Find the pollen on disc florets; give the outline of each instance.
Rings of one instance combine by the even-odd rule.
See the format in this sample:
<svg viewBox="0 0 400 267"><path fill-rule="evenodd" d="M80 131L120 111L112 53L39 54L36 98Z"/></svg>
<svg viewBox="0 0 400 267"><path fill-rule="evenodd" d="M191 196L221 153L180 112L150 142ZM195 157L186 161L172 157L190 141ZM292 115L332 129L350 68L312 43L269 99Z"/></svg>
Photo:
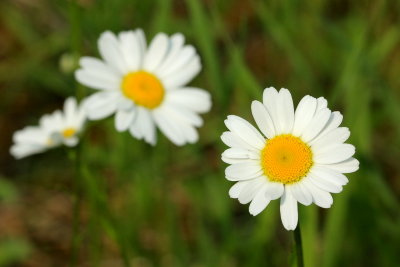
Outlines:
<svg viewBox="0 0 400 267"><path fill-rule="evenodd" d="M159 79L151 73L140 70L142 71L132 72L125 75L121 84L122 91L125 96L133 101L135 104L143 106L150 109L153 109L159 106L162 102L164 97L165 91L163 86Z"/></svg>
<svg viewBox="0 0 400 267"><path fill-rule="evenodd" d="M310 146L305 143L301 139L290 134L282 134L266 141L266 145L261 152L261 163L264 173L270 181L286 184L296 183L306 176L313 164L313 155Z"/></svg>

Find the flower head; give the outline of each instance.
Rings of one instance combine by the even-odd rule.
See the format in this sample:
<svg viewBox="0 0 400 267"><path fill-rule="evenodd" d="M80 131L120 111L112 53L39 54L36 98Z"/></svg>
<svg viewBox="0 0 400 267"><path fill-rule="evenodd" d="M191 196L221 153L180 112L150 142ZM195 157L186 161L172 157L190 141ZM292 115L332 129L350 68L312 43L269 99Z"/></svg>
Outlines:
<svg viewBox="0 0 400 267"><path fill-rule="evenodd" d="M278 92L275 88L266 88L263 95L263 103L254 100L251 106L252 114L261 133L247 121L239 117L231 115L224 121L229 130L223 133L221 139L229 148L222 153L222 160L231 165L226 168L225 173L227 179L237 183L230 188L229 195L233 198L238 198L239 202L243 204L250 203L249 210L250 214L256 215L266 208L270 201L280 198L280 210L282 223L287 230L293 230L297 227L298 217L297 201L306 206L314 203L323 208L328 208L334 203L330 193L339 193L348 180L344 173L350 173L356 171L359 167L359 163L353 156L355 152L354 146L344 143L350 136L349 128L339 127L344 117L337 111L333 112L327 108L327 100L321 97L317 99L310 96L304 96L295 110L290 92L286 89L282 89Z"/></svg>
<svg viewBox="0 0 400 267"><path fill-rule="evenodd" d="M71 146L75 146L79 141L78 135L82 130L85 119L84 113L81 107L78 107L77 102L75 98L70 97L65 102L63 111L58 110L49 115L45 115L40 119L39 126L28 126L14 133L13 138L14 143L9 152L18 159L46 151L47 150L62 145Z"/></svg>
<svg viewBox="0 0 400 267"><path fill-rule="evenodd" d="M182 145L186 143L195 143L198 139L198 134L195 127L200 127L204 120L197 114L209 111L211 105L211 101L209 93L201 89L186 86L198 73L201 69L200 59L192 45L184 45L184 36L178 33L171 36L161 33L157 34L147 48L145 37L141 29L133 31L121 32L117 36L108 31L99 36L98 47L102 60L90 57L83 57L80 61L81 68L76 72L76 78L80 83L100 91L90 96L84 105L89 119L96 120L115 114L115 126L118 131L130 130L131 135L138 139L143 139L147 142L154 145L156 141L156 125L175 145Z"/></svg>

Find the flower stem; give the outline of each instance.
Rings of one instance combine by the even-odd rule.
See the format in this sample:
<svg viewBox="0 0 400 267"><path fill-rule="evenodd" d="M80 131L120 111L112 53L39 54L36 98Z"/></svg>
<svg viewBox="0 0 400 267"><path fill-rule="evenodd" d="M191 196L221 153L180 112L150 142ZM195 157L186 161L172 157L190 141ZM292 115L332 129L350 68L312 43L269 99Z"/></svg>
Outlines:
<svg viewBox="0 0 400 267"><path fill-rule="evenodd" d="M75 149L70 151L70 158L74 165L75 169L74 178L72 182L73 184L73 198L72 217L73 215L72 224L71 250L70 266L76 266L78 258L79 250L80 236L79 232L80 216L80 211L82 199L81 190L80 180L81 176L81 170L80 155L79 146Z"/></svg>
<svg viewBox="0 0 400 267"><path fill-rule="evenodd" d="M294 231L294 244L296 252L297 267L304 267L304 263L302 246L302 242L300 226L300 221Z"/></svg>

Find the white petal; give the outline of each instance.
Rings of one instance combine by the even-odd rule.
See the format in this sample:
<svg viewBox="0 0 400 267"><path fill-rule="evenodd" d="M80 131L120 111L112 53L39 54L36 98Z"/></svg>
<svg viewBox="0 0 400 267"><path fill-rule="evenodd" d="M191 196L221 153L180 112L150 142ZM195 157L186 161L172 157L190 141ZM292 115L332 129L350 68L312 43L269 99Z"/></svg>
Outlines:
<svg viewBox="0 0 400 267"><path fill-rule="evenodd" d="M281 132L279 119L279 115L277 113L278 109L277 105L278 101L278 93L276 89L272 87L271 87L264 89L263 96L263 103L266 107L274 124L276 134L282 133Z"/></svg>
<svg viewBox="0 0 400 267"><path fill-rule="evenodd" d="M261 178L257 178L252 180L242 189L242 190L239 195L238 199L241 204L246 204L250 202L255 196L260 189L260 188L264 183L264 181L266 181Z"/></svg>
<svg viewBox="0 0 400 267"><path fill-rule="evenodd" d="M167 35L163 33L158 33L154 38L150 44L144 60L144 69L148 71L153 72L163 61L165 57L169 47L169 39Z"/></svg>
<svg viewBox="0 0 400 267"><path fill-rule="evenodd" d="M85 85L96 89L105 90L113 90L119 88L121 81L121 75L115 70L111 67L107 65L102 61L96 58L90 57L81 57L79 63L82 68L78 70L75 74L77 80L81 83Z"/></svg>
<svg viewBox="0 0 400 267"><path fill-rule="evenodd" d="M144 55L146 51L146 39L144 33L142 29L138 29L136 30L135 31L136 35L138 40L138 42L140 45L140 52L141 50L140 54L144 56Z"/></svg>
<svg viewBox="0 0 400 267"><path fill-rule="evenodd" d="M260 151L256 149L248 143L244 141L244 140L234 133L229 131L225 131L221 136L221 140L228 146L234 148L241 148L253 151Z"/></svg>
<svg viewBox="0 0 400 267"><path fill-rule="evenodd" d="M331 169L341 173L351 173L357 171L359 168L359 162L357 159L353 158L352 158L347 159L347 160L333 164L322 164L320 165Z"/></svg>
<svg viewBox="0 0 400 267"><path fill-rule="evenodd" d="M314 162L321 164L332 164L341 162L346 160L353 156L355 152L355 148L353 145L349 144L337 144L339 145L334 145L329 147L322 152L324 153L317 154L315 153L313 158Z"/></svg>
<svg viewBox="0 0 400 267"><path fill-rule="evenodd" d="M121 132L127 130L131 125L134 119L135 115L135 110L133 109L129 109L131 110L118 110L116 113L115 122L115 126L117 130L117 131Z"/></svg>
<svg viewBox="0 0 400 267"><path fill-rule="evenodd" d="M17 159L21 159L28 156L35 154L41 153L48 149L47 148L47 147L36 145L13 145L10 149L10 153L13 157Z"/></svg>
<svg viewBox="0 0 400 267"><path fill-rule="evenodd" d="M316 113L316 114L306 128L301 136L303 140L303 141L308 142L315 138L321 131L325 126L330 118L331 112L329 109L325 108Z"/></svg>
<svg viewBox="0 0 400 267"><path fill-rule="evenodd" d="M319 165L320 166L314 166L312 170L312 173L316 176L321 177L321 179L325 179L330 181L331 182L341 186L346 185L348 182L348 178L344 175L343 174L336 171Z"/></svg>
<svg viewBox="0 0 400 267"><path fill-rule="evenodd" d="M333 199L330 193L321 189L313 184L307 177L300 182L305 186L306 186L308 190L312 196L313 200L314 203L320 207L325 208L330 208L333 202Z"/></svg>
<svg viewBox="0 0 400 267"><path fill-rule="evenodd" d="M124 74L128 71L123 55L120 48L120 44L118 40L114 34L109 31L105 31L107 32L102 33L98 41L98 45L99 51L102 57L107 63L109 65L114 69L118 71L119 73Z"/></svg>
<svg viewBox="0 0 400 267"><path fill-rule="evenodd" d="M288 89L283 88L279 91L277 107L277 112L280 126L278 126L280 132L277 133L291 133L293 128L294 118L294 110L292 97Z"/></svg>
<svg viewBox="0 0 400 267"><path fill-rule="evenodd" d="M304 96L298 105L296 109L293 130L293 135L297 136L301 136L301 135L314 116L316 109L317 105L317 101L314 97L308 96Z"/></svg>
<svg viewBox="0 0 400 267"><path fill-rule="evenodd" d="M272 120L266 108L261 102L257 101L253 101L251 105L252 114L255 120L257 125L260 130L266 137L270 139L274 137L275 135L275 128Z"/></svg>
<svg viewBox="0 0 400 267"><path fill-rule="evenodd" d="M66 118L69 118L74 117L75 112L77 109L77 104L76 99L72 97L69 97L65 100L64 105L64 114Z"/></svg>
<svg viewBox="0 0 400 267"><path fill-rule="evenodd" d="M343 143L348 139L350 135L350 130L346 127L341 127L330 131L330 132L321 137L318 137L311 141L310 144L312 148L314 153L320 153L330 146L339 144Z"/></svg>
<svg viewBox="0 0 400 267"><path fill-rule="evenodd" d="M265 140L255 127L253 126L245 120L239 117L233 115L229 115L227 120L225 120L225 124L229 130L233 132L246 142L251 145L255 148L260 150L264 148L265 144Z"/></svg>
<svg viewBox="0 0 400 267"><path fill-rule="evenodd" d="M172 35L169 40L169 48L166 56L164 60L160 65L155 71L155 73L164 77L163 74L170 69L170 67L178 58L178 56L181 51L183 47L184 41L184 37L181 33L177 33L173 35Z"/></svg>
<svg viewBox="0 0 400 267"><path fill-rule="evenodd" d="M325 191L333 193L338 193L342 191L342 186L334 182L327 179L323 176L318 176L311 171L308 176L309 181L319 188Z"/></svg>
<svg viewBox="0 0 400 267"><path fill-rule="evenodd" d="M312 202L312 196L305 186L303 186L301 182L297 182L299 183L289 184L291 185L286 185L286 188L289 187L291 188L291 191L295 199L302 204L306 206L310 205Z"/></svg>
<svg viewBox="0 0 400 267"><path fill-rule="evenodd" d="M119 34L120 44L121 51L124 57L128 71L134 71L138 70L141 64L143 55L141 53L141 44L140 44L135 32L134 31L131 31L127 32L122 32Z"/></svg>
<svg viewBox="0 0 400 267"><path fill-rule="evenodd" d="M79 138L77 137L73 137L69 138L63 140L64 145L71 147L72 147L76 146L79 142Z"/></svg>
<svg viewBox="0 0 400 267"><path fill-rule="evenodd" d="M248 159L229 158L222 155L221 158L222 161L228 164L236 164L250 162L256 162L256 160ZM259 163L259 160L258 161Z"/></svg>
<svg viewBox="0 0 400 267"><path fill-rule="evenodd" d="M185 144L185 138L182 133L180 129L177 126L168 116L162 109L158 109L154 111L153 110L154 120L156 124L167 138L169 138L175 145L180 146L184 144Z"/></svg>
<svg viewBox="0 0 400 267"><path fill-rule="evenodd" d="M326 108L327 108L327 100L323 97L319 97L317 100L317 105L316 112L318 112L323 109Z"/></svg>
<svg viewBox="0 0 400 267"><path fill-rule="evenodd" d="M267 180L267 186L265 192L266 197L272 200L278 199L279 198L283 195L284 191L284 185L281 183L275 182L271 182ZM264 176L265 179L269 179L268 178Z"/></svg>
<svg viewBox="0 0 400 267"><path fill-rule="evenodd" d="M265 190L266 186L264 185L259 189L257 193L254 197L249 207L249 211L251 215L255 216L265 209L270 202L271 200L267 198L266 199Z"/></svg>
<svg viewBox="0 0 400 267"><path fill-rule="evenodd" d="M140 125L142 133L143 133L144 140L148 143L152 145L155 145L156 141L156 131L153 119L149 111L143 108L139 107L139 111L137 120Z"/></svg>
<svg viewBox="0 0 400 267"><path fill-rule="evenodd" d="M200 71L201 69L201 65L199 56L195 56L191 61L179 70L176 74L163 78L163 84L164 84L166 88L173 89L178 88L185 85L191 81Z"/></svg>
<svg viewBox="0 0 400 267"><path fill-rule="evenodd" d="M230 188L229 192L229 196L232 198L238 198L243 189L247 184L251 182L251 180L247 180L249 181L241 181L237 182Z"/></svg>
<svg viewBox="0 0 400 267"><path fill-rule="evenodd" d="M222 153L222 156L229 158L244 159L250 159L259 160L260 158L260 154L253 151L250 151L246 149L240 148L231 148L226 150Z"/></svg>
<svg viewBox="0 0 400 267"><path fill-rule="evenodd" d="M94 71L96 70L90 69L80 69L75 72L75 77L77 81L84 85L95 89L102 90L115 90L119 88L120 86L120 82L121 80L116 76L111 79L110 79L106 76L103 75L99 72Z"/></svg>
<svg viewBox="0 0 400 267"><path fill-rule="evenodd" d="M188 65L188 63L192 61L196 55L196 51L193 46L189 45L183 47L170 64L169 63L167 68L166 66L163 71L160 72L160 77L163 79L167 78L171 76L179 75L179 71L183 69L184 67Z"/></svg>
<svg viewBox="0 0 400 267"><path fill-rule="evenodd" d="M297 202L295 198L293 196L291 192L290 188L286 187L280 203L280 209L281 219L284 226L287 230L293 230L296 228L298 221L298 213Z"/></svg>
<svg viewBox="0 0 400 267"><path fill-rule="evenodd" d="M116 102L118 98L118 93L114 92L100 92L92 95L85 99L82 105L86 113L88 118L92 120L96 120L101 119L107 117L116 111L117 107Z"/></svg>
<svg viewBox="0 0 400 267"><path fill-rule="evenodd" d="M166 101L172 105L178 105L199 113L204 113L209 111L211 107L211 95L206 91L201 89L195 88L186 87L178 90L170 90L166 96Z"/></svg>
<svg viewBox="0 0 400 267"><path fill-rule="evenodd" d="M343 115L340 112L336 111L334 112L332 112L330 117L326 125L320 133L317 138L319 138L323 136L332 130L338 128L341 123L343 119Z"/></svg>
<svg viewBox="0 0 400 267"><path fill-rule="evenodd" d="M258 177L258 176L262 175L262 171L261 167L259 163L246 162L246 163L235 164L228 166L225 170L225 175L228 180L233 181L247 180Z"/></svg>

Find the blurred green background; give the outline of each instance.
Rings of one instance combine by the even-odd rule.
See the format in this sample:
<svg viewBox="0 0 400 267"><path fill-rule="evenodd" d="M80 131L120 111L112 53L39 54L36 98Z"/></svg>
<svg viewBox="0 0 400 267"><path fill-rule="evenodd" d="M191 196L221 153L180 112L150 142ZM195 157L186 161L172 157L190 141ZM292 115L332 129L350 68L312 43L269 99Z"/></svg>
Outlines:
<svg viewBox="0 0 400 267"><path fill-rule="evenodd" d="M339 195L335 195L332 209L325 210L312 206L300 208L306 266L400 266L400 252L400 1L378 0L251 1L233 0L156 0L152 1L114 0L1 0L0 5L0 233L0 266L67 266L71 263L81 266L136 266L291 266L292 234L281 225L277 200L256 218L248 214L248 208L229 198L228 189L233 184L224 179L224 165L220 160L220 154L225 148L218 136L225 130L223 120L229 114L235 114L251 120L250 104L253 99L262 99L262 89L270 86L290 88L296 104L304 94L327 97L331 110L340 110L344 115L343 125L349 127L352 133L350 141L357 149L356 157L360 160L360 171L349 176L350 182ZM61 148L17 161L11 158L8 152L13 132L29 124L36 124L41 116L61 107L65 98L70 95L85 96L94 91L77 85L72 75L80 55L98 56L96 42L101 32L128 30L143 27L149 40L158 32L182 32L189 43L196 47L202 59L203 69L200 75L190 84L210 91L213 97L213 110L204 116L205 124L200 130L200 140L197 144L176 147L160 134L157 146L152 147L134 139L127 133L120 134L114 129L113 118L89 123L81 146L73 152ZM79 155L82 176L75 173L74 155ZM73 210L74 203L78 203L78 209ZM74 222L74 214L80 217Z"/></svg>

